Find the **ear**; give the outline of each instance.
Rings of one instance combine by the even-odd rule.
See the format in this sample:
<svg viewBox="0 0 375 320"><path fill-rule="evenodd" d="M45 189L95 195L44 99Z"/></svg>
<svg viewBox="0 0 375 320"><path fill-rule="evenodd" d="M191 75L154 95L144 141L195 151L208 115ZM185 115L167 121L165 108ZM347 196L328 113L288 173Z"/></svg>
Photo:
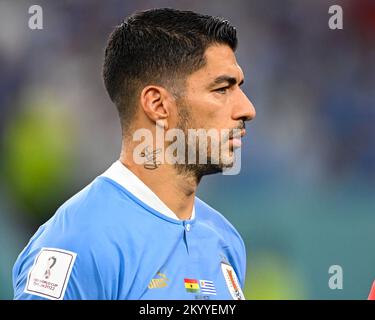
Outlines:
<svg viewBox="0 0 375 320"><path fill-rule="evenodd" d="M159 125L162 125L167 131L168 127L168 122L170 114L170 110L171 96L169 92L165 88L158 86L151 85L144 88L141 93L141 105L144 112L151 121Z"/></svg>

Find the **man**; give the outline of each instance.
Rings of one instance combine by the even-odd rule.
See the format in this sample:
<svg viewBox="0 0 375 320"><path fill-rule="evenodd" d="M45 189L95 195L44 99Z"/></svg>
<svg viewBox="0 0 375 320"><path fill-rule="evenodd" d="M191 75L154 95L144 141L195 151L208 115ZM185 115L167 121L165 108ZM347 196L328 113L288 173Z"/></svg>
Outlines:
<svg viewBox="0 0 375 320"><path fill-rule="evenodd" d="M245 121L255 118L254 107L239 87L245 79L233 53L237 46L236 30L225 20L192 12L169 9L155 9L134 14L116 28L111 35L106 49L103 72L104 82L110 97L118 109L122 126L123 142L120 158L103 174L61 206L53 217L40 227L16 261L13 271L13 280L16 299L244 299L241 288L245 282L246 254L244 244L239 234L223 216L195 196L196 189L202 176L223 171L234 165L233 155L240 146L240 137L244 135ZM228 130L229 134L210 138L221 144L228 143L230 148L217 156L213 147L199 144L200 134L195 142L188 139L190 129ZM164 140L160 143L143 141L140 149L139 129L151 133L153 138L161 134L163 139L172 128L184 133L183 153L167 150L176 140ZM203 148L207 153L207 161L186 161L197 159ZM175 162L164 161L176 155ZM181 148L181 140L176 144Z"/></svg>

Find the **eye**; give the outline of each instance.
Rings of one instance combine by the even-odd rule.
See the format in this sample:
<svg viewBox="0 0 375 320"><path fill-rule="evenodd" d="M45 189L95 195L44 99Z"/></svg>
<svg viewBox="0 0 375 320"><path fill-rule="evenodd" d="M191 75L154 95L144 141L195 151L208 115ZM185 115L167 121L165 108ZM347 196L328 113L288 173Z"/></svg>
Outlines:
<svg viewBox="0 0 375 320"><path fill-rule="evenodd" d="M213 91L217 92L221 94L224 94L228 92L226 91L230 88L228 87L224 87L216 89Z"/></svg>

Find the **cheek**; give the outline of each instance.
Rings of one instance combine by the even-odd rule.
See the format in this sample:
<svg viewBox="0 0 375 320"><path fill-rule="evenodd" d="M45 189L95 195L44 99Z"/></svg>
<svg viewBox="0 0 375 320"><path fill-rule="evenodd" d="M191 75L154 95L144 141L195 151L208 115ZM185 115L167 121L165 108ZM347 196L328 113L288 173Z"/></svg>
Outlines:
<svg viewBox="0 0 375 320"><path fill-rule="evenodd" d="M230 118L230 109L227 103L227 99L224 97L217 97L211 94L203 95L198 95L197 93L196 98L190 100L191 114L192 122L196 128L226 128L225 124Z"/></svg>
<svg viewBox="0 0 375 320"><path fill-rule="evenodd" d="M211 94L208 99L207 98L204 102L204 108L202 111L211 116L222 113L226 109L225 104L226 106L226 99L217 94Z"/></svg>

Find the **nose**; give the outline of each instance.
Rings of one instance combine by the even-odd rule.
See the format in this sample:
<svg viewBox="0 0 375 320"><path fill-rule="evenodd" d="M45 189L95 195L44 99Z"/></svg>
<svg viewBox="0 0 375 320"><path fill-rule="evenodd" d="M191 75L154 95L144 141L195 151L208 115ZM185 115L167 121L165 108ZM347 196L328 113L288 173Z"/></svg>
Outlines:
<svg viewBox="0 0 375 320"><path fill-rule="evenodd" d="M242 90L240 90L240 93L233 109L232 119L236 120L243 119L244 121L248 121L253 120L256 116L256 111L254 106L252 103Z"/></svg>

